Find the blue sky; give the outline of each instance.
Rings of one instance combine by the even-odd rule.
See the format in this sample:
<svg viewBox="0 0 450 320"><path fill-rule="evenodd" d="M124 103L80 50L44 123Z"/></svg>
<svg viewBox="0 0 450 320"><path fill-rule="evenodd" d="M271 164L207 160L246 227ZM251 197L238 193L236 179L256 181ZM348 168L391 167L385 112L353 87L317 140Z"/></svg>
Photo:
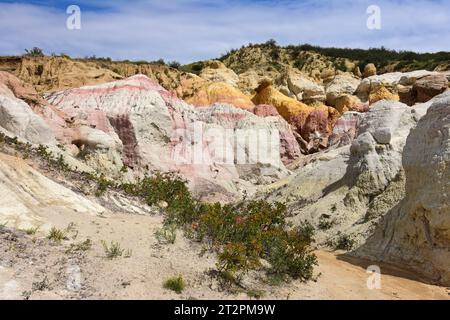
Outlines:
<svg viewBox="0 0 450 320"><path fill-rule="evenodd" d="M120 0L110 1L80 0L64 1L44 0L18 1L0 0L0 55L22 54L25 48L36 46L43 48L47 53L66 53L72 56L107 56L114 59L153 60L160 58L167 60L177 60L183 63L216 57L230 49L249 43L263 42L273 37L282 45L290 44L309 43L314 45L363 48L384 46L391 49L422 51L450 51L450 0L237 0ZM66 7L73 3L81 8L81 30L67 30L66 25ZM381 10L381 30L369 30L366 26L367 15L366 10L369 5L378 5Z"/></svg>

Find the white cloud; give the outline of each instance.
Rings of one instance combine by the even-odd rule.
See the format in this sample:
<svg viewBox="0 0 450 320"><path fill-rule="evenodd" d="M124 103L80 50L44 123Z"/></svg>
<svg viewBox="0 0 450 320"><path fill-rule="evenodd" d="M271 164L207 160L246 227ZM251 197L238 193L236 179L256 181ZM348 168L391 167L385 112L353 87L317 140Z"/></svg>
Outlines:
<svg viewBox="0 0 450 320"><path fill-rule="evenodd" d="M140 1L133 2L120 0L104 10L84 10L83 6L94 2L77 1L82 10L82 30L68 31L65 26L66 14L65 9L27 4L12 4L0 3L0 54L17 54L32 46L42 47L47 52L63 52L76 56L94 55L107 56L117 59L143 59L152 60L160 58L185 62L215 57L234 47L238 47L249 42L262 42L272 37L282 44L310 43L326 46L353 47L374 47L383 45L389 48L422 51L450 50L450 0L420 1L395 0L369 0L293 1L289 0L269 1L208 0ZM366 26L366 9L371 3L382 7L382 30L368 30Z"/></svg>

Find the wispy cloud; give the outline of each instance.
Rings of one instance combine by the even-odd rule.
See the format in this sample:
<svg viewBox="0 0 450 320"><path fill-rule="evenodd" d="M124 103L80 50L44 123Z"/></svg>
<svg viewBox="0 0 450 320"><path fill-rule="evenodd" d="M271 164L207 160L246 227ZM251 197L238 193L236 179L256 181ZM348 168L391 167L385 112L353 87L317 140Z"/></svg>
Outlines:
<svg viewBox="0 0 450 320"><path fill-rule="evenodd" d="M109 2L80 0L67 1L35 0L18 2L10 1L0 1L0 54L17 54L32 46L43 47L47 53L67 53L76 56L94 55L107 56L117 59L143 59L152 60L162 57L168 60L177 60L184 62L216 57L230 49L251 42L262 42L272 37L282 44L308 43L326 46L353 47L369 47L384 46L389 48L422 51L433 51L450 50L450 0L377 0L362 0L356 1L344 0L316 1L308 0L175 0L171 1L155 0L151 1L145 0L132 1L118 0ZM67 30L65 22L67 17L65 9L70 4L78 4L82 11L82 30ZM372 4L380 5L382 16L382 30L368 30L366 26L366 8Z"/></svg>

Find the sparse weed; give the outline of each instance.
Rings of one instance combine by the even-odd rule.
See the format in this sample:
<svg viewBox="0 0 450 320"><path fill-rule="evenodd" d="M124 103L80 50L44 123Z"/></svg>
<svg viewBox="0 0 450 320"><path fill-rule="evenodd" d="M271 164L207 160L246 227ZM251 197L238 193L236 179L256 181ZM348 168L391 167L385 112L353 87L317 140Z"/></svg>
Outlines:
<svg viewBox="0 0 450 320"><path fill-rule="evenodd" d="M177 293L177 294L181 294L182 292L185 288L185 283L182 276L180 274L178 277L174 277L170 278L165 281L164 280L163 287L166 289L171 290Z"/></svg>
<svg viewBox="0 0 450 320"><path fill-rule="evenodd" d="M39 228L40 227L33 227L29 228L22 230L28 235L35 235L37 232Z"/></svg>
<svg viewBox="0 0 450 320"><path fill-rule="evenodd" d="M47 237L48 239L53 241L59 243L66 238L66 235L64 231L56 228L54 227L52 227Z"/></svg>
<svg viewBox="0 0 450 320"><path fill-rule="evenodd" d="M107 258L112 259L114 259L119 257L123 255L124 250L123 250L118 242L111 241L109 247L108 244L107 245L106 241L102 240L101 242L102 244Z"/></svg>

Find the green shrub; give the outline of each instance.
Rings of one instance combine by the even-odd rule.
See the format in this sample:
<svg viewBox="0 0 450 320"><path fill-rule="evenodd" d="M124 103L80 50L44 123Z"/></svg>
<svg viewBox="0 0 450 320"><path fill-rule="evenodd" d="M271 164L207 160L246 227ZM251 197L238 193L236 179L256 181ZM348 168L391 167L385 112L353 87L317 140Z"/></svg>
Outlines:
<svg viewBox="0 0 450 320"><path fill-rule="evenodd" d="M313 276L313 269L316 264L317 266L317 258L312 252L310 245L313 241L314 229L310 224L305 223L299 227L273 238L269 250L269 255L268 260L271 264L271 267L268 272L272 276L281 280L285 280L287 276L304 281L310 280Z"/></svg>
<svg viewBox="0 0 450 320"><path fill-rule="evenodd" d="M172 173L153 173L153 176L147 176L133 184L124 184L120 186L126 193L143 198L149 206L158 204L160 201L164 201L168 203L167 212L168 212L168 216L166 220L166 224L174 223L181 224L192 222L194 218L192 215L196 213L196 208L197 202L193 199L185 181L181 179Z"/></svg>
<svg viewBox="0 0 450 320"><path fill-rule="evenodd" d="M182 292L185 288L185 283L181 275L177 276L179 277L174 277L170 278L165 281L164 280L163 287L165 288L173 291L177 293L177 294L181 294Z"/></svg>

